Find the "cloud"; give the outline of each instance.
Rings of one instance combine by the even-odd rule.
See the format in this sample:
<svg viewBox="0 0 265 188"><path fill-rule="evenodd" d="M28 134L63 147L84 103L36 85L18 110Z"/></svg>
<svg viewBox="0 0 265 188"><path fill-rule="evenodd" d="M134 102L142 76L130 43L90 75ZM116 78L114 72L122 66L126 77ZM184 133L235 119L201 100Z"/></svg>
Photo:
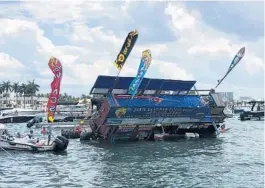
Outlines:
<svg viewBox="0 0 265 188"><path fill-rule="evenodd" d="M22 6L22 10L26 11L36 20L42 22L51 22L57 24L61 24L67 22L79 20L77 21L82 22L88 22L88 19L94 19L100 17L106 17L112 19L116 19L117 12L112 6L108 6L113 4L113 2L109 2L105 1L104 3L100 2L89 2L84 0L72 1L64 1L66 2L58 1L54 1L48 0L50 1L38 1L34 2L30 1L25 1ZM118 11L120 15L125 11ZM69 8L71 9L69 12Z"/></svg>
<svg viewBox="0 0 265 188"><path fill-rule="evenodd" d="M7 54L3 53L0 52L0 77L2 81L5 80L17 80L21 79L21 74L19 74L25 70L25 66L19 61L13 57Z"/></svg>
<svg viewBox="0 0 265 188"><path fill-rule="evenodd" d="M155 61L152 66L156 66L154 67L158 69L158 70L163 76L166 79L184 80L192 80L194 79L191 73L189 73L184 69L180 68L176 63L161 61Z"/></svg>
<svg viewBox="0 0 265 188"><path fill-rule="evenodd" d="M211 86L216 84L216 80L223 76L234 56L242 46L246 46L246 55L226 81L220 86L220 90L226 89L238 92L233 86L245 88L253 87L254 95L260 95L264 80L259 79L264 73L264 61L263 48L264 38L260 37L256 40L243 40L235 34L225 33L206 23L200 11L194 8L190 9L183 3L178 2L174 3L154 2L141 3L137 2L90 2L84 1L48 2L39 2L25 1L16 6L12 4L5 4L6 9L1 13L0 26L0 61L4 63L0 67L6 67L13 62L13 66L24 73L17 71L13 73L23 75L23 80L31 80L35 78L41 86L42 92L48 92L53 76L47 65L49 58L55 55L63 64L62 92L78 95L82 93L88 93L95 80L99 74L118 75L113 63L129 31L136 28L139 32L138 40L122 71L120 76L135 76L140 62L141 52L146 49L151 49L153 61L145 77L153 77L187 80L197 80L198 86L203 85ZM0 74L0 79L7 79ZM247 81L242 81L243 74ZM155 17L153 12L160 16ZM14 14L10 14L11 9Z"/></svg>
<svg viewBox="0 0 265 188"><path fill-rule="evenodd" d="M167 8L165 10L165 14L169 15L171 20L172 29L179 38L178 43L171 43L168 49L173 49L168 51L168 55L171 53L176 55L176 49L181 50L179 51L181 58L179 58L185 60L185 66L189 69L190 67L197 68L197 65L201 66L202 70L206 69L205 71L201 71L202 75L206 72L211 73L207 71L207 68L206 64L210 65L214 63L218 66L219 62L231 62L233 58L237 52L241 47L246 46L246 52L245 56L242 61L241 65L239 64L238 66L243 66L246 72L247 72L251 75L257 73L263 74L263 69L264 61L260 55L256 50L257 46L253 49L253 45L257 44L261 48L263 49L263 44L264 38L257 40L259 41L248 43L250 42L239 40L237 36L227 34L217 30L207 25L201 19L200 21L200 16L194 16L192 12L187 10L182 4L178 3L169 3ZM189 66L186 64L193 64L193 66ZM172 59L170 56L168 59ZM219 71L217 69L213 71Z"/></svg>
<svg viewBox="0 0 265 188"><path fill-rule="evenodd" d="M10 68L8 69L12 68L14 70L15 68L15 70L19 69L24 68L23 64L16 59L12 57L7 54L3 53L0 53L0 68Z"/></svg>

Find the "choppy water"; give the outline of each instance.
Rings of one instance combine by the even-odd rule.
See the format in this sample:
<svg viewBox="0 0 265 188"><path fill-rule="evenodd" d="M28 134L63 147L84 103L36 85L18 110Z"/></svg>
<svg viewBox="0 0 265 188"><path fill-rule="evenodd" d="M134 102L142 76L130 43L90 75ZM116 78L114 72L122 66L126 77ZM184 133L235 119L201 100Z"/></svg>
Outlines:
<svg viewBox="0 0 265 188"><path fill-rule="evenodd" d="M260 121L255 121L241 122L235 119L231 119L227 121L227 126L232 128L226 133L222 134L219 138L215 139L184 140L176 142L141 142L111 146L82 144L77 140L71 140L66 153L58 155L51 153L10 152L19 162L16 161L6 153L2 151L0 153L0 188L16 188L23 187L27 188L48 187L83 187L87 188L91 187L95 188L100 187L158 187L187 188L191 187L212 188L216 187L221 188L255 188L264 187L264 122ZM14 131L20 129L26 125L11 125Z"/></svg>

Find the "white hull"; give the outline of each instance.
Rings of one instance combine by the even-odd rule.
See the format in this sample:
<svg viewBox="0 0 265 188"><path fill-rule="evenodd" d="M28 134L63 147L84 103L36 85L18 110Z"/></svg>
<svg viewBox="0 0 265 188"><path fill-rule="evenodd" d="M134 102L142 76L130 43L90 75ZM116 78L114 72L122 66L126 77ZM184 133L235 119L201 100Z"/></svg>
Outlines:
<svg viewBox="0 0 265 188"><path fill-rule="evenodd" d="M52 123L36 123L35 126L37 128L39 128L51 126L53 128L74 128L77 123L75 122L56 122Z"/></svg>
<svg viewBox="0 0 265 188"><path fill-rule="evenodd" d="M234 114L225 114L227 118L233 118L234 116Z"/></svg>
<svg viewBox="0 0 265 188"><path fill-rule="evenodd" d="M166 133L159 133L161 134L156 134L154 135L154 139L160 141L164 140L164 137L170 135Z"/></svg>
<svg viewBox="0 0 265 188"><path fill-rule="evenodd" d="M69 142L65 137L61 136L57 136L54 140L50 140L48 144L48 140L42 140L31 138L31 139L27 136L22 138L14 137L9 134L4 124L0 124L0 150L13 150L32 151L36 151L40 152L49 151L61 151L66 150Z"/></svg>
<svg viewBox="0 0 265 188"><path fill-rule="evenodd" d="M48 145L44 145L40 146L36 145L37 144L27 142L27 140L22 138L22 139L15 138L13 141L11 141L4 139L0 139L0 147L5 149L8 150L12 150L29 151L37 151L41 152L48 151L53 151L55 146L53 141L52 144Z"/></svg>

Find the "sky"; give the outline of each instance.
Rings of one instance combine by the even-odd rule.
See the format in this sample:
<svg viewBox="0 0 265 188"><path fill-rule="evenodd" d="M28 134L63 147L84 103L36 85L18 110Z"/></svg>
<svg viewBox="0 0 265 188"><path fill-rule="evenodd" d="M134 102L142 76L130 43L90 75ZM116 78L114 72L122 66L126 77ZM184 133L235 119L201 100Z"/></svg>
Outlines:
<svg viewBox="0 0 265 188"><path fill-rule="evenodd" d="M185 80L196 80L196 89L210 89L216 86L218 80L225 74L232 60L241 47L246 46L245 56L231 73L216 90L217 92L232 91L235 97L242 96L249 96L259 99L264 97L264 2L193 2L189 1L183 2L141 1L77 1L22 1L0 2L0 82L5 80L24 82L34 79L41 86L40 91L44 93L51 92L50 84L54 77L48 66L48 61L51 56L57 57L63 63L63 75L61 87L61 93L66 93L77 96L88 94L98 75L117 75L118 71L113 64L128 33L132 30L137 29L139 34L137 41L121 72L120 76L135 76L140 62L142 50L150 49L152 54L152 62L145 77Z"/></svg>

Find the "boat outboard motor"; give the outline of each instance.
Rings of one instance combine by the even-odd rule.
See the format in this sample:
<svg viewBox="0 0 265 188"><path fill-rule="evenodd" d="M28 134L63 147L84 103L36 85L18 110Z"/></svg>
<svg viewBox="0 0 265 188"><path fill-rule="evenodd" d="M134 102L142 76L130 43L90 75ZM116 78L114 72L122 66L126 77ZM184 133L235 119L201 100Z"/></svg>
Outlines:
<svg viewBox="0 0 265 188"><path fill-rule="evenodd" d="M69 141L66 137L62 136L57 136L55 140L54 139L55 146L54 151L65 151L63 150L67 149Z"/></svg>
<svg viewBox="0 0 265 188"><path fill-rule="evenodd" d="M36 123L36 119L35 118L33 119L29 121L28 120L27 127L30 128Z"/></svg>
<svg viewBox="0 0 265 188"><path fill-rule="evenodd" d="M32 120L28 121L27 126L29 128L30 128L36 123L41 123L42 121L42 117L34 117Z"/></svg>

